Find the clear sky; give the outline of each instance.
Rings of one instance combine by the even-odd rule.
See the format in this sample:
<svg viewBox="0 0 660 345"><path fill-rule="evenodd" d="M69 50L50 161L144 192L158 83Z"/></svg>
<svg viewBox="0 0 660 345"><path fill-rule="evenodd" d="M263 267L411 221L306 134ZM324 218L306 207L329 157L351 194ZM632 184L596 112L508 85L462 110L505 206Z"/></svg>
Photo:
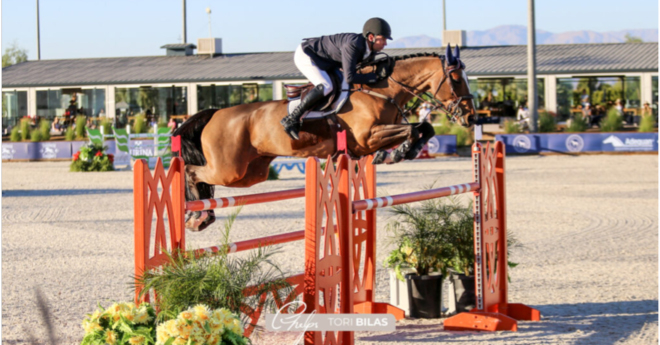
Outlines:
<svg viewBox="0 0 660 345"><path fill-rule="evenodd" d="M385 19L393 26L393 39L423 34L440 39L442 26L442 0L379 0L332 0L326 1L282 0L187 0L187 40L195 44L198 37L209 37L209 21L205 9L212 8L211 23L213 36L223 38L223 52L293 51L302 38L342 32L359 32L365 20L376 15ZM165 53L159 47L168 43L180 43L182 32L182 0L40 0L41 59L160 55ZM556 33L583 30L602 32L630 29L658 29L658 0L536 0L536 28ZM485 30L501 25L527 25L527 0L447 0L447 29ZM20 48L27 49L29 59L36 59L36 0L2 0L2 50L16 42Z"/></svg>

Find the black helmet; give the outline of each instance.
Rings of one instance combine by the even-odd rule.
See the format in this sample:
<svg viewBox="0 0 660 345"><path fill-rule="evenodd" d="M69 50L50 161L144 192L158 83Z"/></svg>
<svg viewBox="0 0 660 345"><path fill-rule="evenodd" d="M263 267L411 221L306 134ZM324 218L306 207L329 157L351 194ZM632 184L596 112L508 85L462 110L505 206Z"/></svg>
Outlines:
<svg viewBox="0 0 660 345"><path fill-rule="evenodd" d="M386 38L391 40L391 29L389 24L382 18L375 17L370 19L364 24L363 31L363 35L366 39L369 33L376 35L380 35Z"/></svg>

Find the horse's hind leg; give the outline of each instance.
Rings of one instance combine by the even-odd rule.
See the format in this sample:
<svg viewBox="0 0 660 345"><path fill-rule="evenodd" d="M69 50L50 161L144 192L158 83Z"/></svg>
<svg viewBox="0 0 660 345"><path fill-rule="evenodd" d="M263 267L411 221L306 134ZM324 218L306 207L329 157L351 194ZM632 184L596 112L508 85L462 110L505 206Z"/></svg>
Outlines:
<svg viewBox="0 0 660 345"><path fill-rule="evenodd" d="M249 163L246 173L240 180L236 181L227 187L249 187L255 184L265 181L268 178L270 163L276 158L271 156L260 156Z"/></svg>
<svg viewBox="0 0 660 345"><path fill-rule="evenodd" d="M186 187L185 192L187 201L208 199L212 199L214 195L214 186L201 181L198 176L198 172L202 166L187 165L185 174L186 180ZM207 210L203 211L197 211L187 212L185 222L186 228L192 231L202 231L215 221L215 215L213 210Z"/></svg>

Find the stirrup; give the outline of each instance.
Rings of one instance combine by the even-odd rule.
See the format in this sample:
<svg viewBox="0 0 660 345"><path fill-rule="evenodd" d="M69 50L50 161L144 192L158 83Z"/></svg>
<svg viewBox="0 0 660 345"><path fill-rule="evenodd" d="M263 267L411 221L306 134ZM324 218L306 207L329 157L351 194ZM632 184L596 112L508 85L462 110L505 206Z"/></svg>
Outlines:
<svg viewBox="0 0 660 345"><path fill-rule="evenodd" d="M292 118L286 117L280 122L284 128L285 133L292 139L295 140L299 140L299 137L300 123Z"/></svg>

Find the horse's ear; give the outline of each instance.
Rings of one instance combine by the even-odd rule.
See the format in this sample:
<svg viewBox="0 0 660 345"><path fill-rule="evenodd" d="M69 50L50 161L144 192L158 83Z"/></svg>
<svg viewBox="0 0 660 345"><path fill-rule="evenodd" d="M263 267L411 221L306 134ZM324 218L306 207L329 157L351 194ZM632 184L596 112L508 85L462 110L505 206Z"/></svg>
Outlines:
<svg viewBox="0 0 660 345"><path fill-rule="evenodd" d="M454 57L457 59L461 58L460 57L460 50L458 45L456 45L454 53Z"/></svg>
<svg viewBox="0 0 660 345"><path fill-rule="evenodd" d="M450 66L454 64L454 57L452 54L451 48L448 42L446 49L446 62L448 66Z"/></svg>

